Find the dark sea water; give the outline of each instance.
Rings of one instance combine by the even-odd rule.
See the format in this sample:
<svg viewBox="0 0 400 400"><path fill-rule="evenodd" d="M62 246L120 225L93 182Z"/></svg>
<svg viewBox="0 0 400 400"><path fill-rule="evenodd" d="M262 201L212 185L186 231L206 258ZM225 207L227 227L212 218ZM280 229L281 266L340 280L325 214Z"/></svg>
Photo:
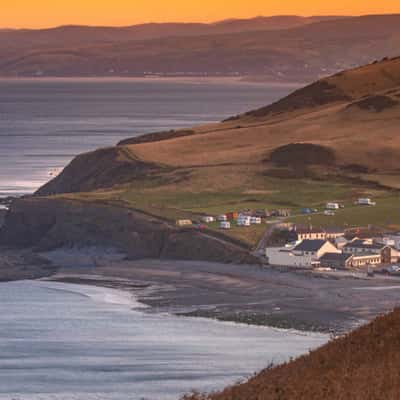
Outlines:
<svg viewBox="0 0 400 400"><path fill-rule="evenodd" d="M217 81L147 80L132 80L0 80L0 196L30 193L51 178L51 174L64 167L77 154L98 148L113 145L124 138L159 130L187 127L197 124L216 121L269 103L282 97L292 91L295 87L260 84L251 84L222 80Z"/></svg>
<svg viewBox="0 0 400 400"><path fill-rule="evenodd" d="M307 334L219 322L143 312L128 294L110 289L55 283L25 281L0 284L0 400L178 400L181 395L195 389L207 391L224 387L246 377L270 364L285 361L327 341L327 335Z"/></svg>

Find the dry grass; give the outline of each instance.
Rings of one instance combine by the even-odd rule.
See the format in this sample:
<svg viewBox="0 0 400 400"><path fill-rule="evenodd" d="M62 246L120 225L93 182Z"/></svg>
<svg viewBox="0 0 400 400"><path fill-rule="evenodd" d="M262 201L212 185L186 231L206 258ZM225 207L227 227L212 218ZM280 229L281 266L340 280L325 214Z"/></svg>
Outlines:
<svg viewBox="0 0 400 400"><path fill-rule="evenodd" d="M275 368L265 370L244 384L229 388L220 393L209 396L188 396L185 400L319 400L323 399L336 400L398 400L400 396L400 309L387 316L381 317L370 324L344 337L334 341L315 351L292 362Z"/></svg>

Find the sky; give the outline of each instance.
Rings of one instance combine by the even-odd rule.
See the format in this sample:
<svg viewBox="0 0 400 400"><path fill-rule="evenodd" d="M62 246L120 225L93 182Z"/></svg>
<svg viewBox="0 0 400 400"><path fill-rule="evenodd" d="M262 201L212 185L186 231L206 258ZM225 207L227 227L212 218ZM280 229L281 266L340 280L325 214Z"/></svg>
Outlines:
<svg viewBox="0 0 400 400"><path fill-rule="evenodd" d="M360 15L367 14L400 13L400 0L282 0L147 0L1 0L0 17L0 28L39 28L70 24L100 25L121 26L149 22L207 22L231 18L247 18L262 15L333 15Z"/></svg>

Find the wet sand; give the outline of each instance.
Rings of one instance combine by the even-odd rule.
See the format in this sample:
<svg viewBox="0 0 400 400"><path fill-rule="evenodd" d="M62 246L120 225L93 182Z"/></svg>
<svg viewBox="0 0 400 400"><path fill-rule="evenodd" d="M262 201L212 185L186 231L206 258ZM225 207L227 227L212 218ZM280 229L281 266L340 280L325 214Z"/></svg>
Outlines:
<svg viewBox="0 0 400 400"><path fill-rule="evenodd" d="M96 260L96 266L82 265L75 267L63 265L51 279L57 281L100 285L133 291L140 301L150 306L146 312L161 312L202 317L260 325L267 325L282 328L310 331L328 332L336 335L346 332L400 305L400 279L383 277L368 278L360 276L355 278L348 274L318 274L306 271L284 271L266 267L198 262L167 261L151 260L133 261L123 260L103 261Z"/></svg>

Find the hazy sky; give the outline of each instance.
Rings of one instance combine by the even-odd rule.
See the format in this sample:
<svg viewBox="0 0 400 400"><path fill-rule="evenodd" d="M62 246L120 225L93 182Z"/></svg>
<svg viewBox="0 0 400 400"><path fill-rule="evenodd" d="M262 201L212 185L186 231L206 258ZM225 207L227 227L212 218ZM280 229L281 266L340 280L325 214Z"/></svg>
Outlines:
<svg viewBox="0 0 400 400"><path fill-rule="evenodd" d="M2 0L0 15L0 27L45 27L66 24L115 25L127 25L145 22L186 21L212 21L235 17L250 17L259 15L295 14L304 15L327 14L339 14L356 15L374 13L400 13L400 0L256 0L104 0Z"/></svg>

